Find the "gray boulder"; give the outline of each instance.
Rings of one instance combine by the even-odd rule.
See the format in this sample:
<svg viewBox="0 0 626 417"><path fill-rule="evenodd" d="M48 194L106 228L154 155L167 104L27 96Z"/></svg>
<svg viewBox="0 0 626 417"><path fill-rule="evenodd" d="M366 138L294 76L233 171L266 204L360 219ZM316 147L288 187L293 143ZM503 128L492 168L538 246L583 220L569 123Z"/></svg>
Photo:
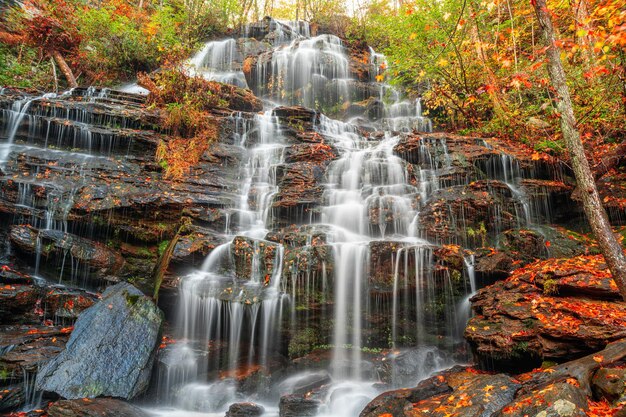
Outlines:
<svg viewBox="0 0 626 417"><path fill-rule="evenodd" d="M128 399L134 398L147 388L155 356L160 340L161 325L163 318L162 313L154 303L140 291L128 283L120 283L107 289L98 303L86 310L79 316L65 350L44 365L37 374L36 385L38 390L55 393L67 399L91 398L99 396L107 396Z"/></svg>

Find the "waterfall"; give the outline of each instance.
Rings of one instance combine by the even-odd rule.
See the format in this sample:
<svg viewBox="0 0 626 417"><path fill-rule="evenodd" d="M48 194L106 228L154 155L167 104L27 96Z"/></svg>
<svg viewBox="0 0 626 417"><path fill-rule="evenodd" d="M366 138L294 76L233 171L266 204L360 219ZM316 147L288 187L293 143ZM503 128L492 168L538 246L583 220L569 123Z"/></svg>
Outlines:
<svg viewBox="0 0 626 417"><path fill-rule="evenodd" d="M6 143L4 143L0 149L0 166L6 163L8 157L11 151L12 146L19 129L21 126L23 121L28 115L28 110L32 103L43 98L50 98L55 96L54 92L42 96L31 98L26 98L14 101L9 115L9 119L6 125L7 134L6 135Z"/></svg>
<svg viewBox="0 0 626 417"><path fill-rule="evenodd" d="M266 110L250 119L238 113L233 115L233 142L245 155L239 168L239 193L229 213L224 232L229 240L209 253L200 269L183 278L180 289L179 312L179 341L171 347L171 358L159 374L159 391L164 402L193 411L214 412L223 409L222 397L234 401L235 374L253 370L268 374L279 350L281 334L301 332L302 306L314 302L318 290L324 299L332 300L332 308L321 313L332 327L326 338L331 348L328 370L333 382L319 415L352 416L377 392L372 385L376 379L367 358L371 343L363 335L372 328L366 316L380 314L391 304L389 327L391 348L401 348L410 337L424 350L422 356L427 370L435 371L439 348L428 343L432 331L423 321L435 319L430 311L438 293L448 294L447 321L436 330L453 338L459 336L450 324L455 316L451 278L437 276L433 270L433 246L417 236L418 200L425 202L439 186L438 171L451 165L444 139L435 144L443 150L445 164L436 164L425 142L422 151L430 163L419 167L418 173L394 152L403 132L432 130L430 120L422 116L420 100L406 101L398 90L379 81L386 64L382 55L370 50L371 92L363 94L351 71L348 47L334 35L311 36L311 28L304 23L267 20L273 47L258 54L251 84L255 93L267 100ZM339 153L328 165L321 190L322 204L305 223L324 231L327 253L316 272L311 269L317 245L309 234L299 257L286 259L287 245L268 238L277 226L273 206L281 188L282 169L292 142L293 123L278 116L276 105L299 105L335 111L351 101L370 98L381 101L382 114L377 126L386 132L374 140L353 124L319 114L312 121L314 131ZM210 79L240 85L242 55L235 39L208 42L189 62L189 70ZM374 246L391 243L393 286L382 304L371 303ZM355 400L349 407L335 399L340 391ZM245 27L244 36L259 36L260 26ZM219 381L206 375L217 371L223 376ZM306 310L305 326L313 325ZM305 373L293 380L310 377Z"/></svg>
<svg viewBox="0 0 626 417"><path fill-rule="evenodd" d="M459 161L450 155L445 136L415 134L433 131L430 119L423 114L420 98L409 98L385 80L386 58L372 49L361 50L362 75L354 67L354 47L333 35L319 34L308 23L268 20L243 29L245 38L212 40L185 64L188 72L215 81L249 88L266 103L263 112L250 113L220 109L220 141L204 158L219 158L220 165L202 160L197 169L207 174L171 184L172 190L185 189L166 204L187 209L187 192L200 200L193 226L215 239L203 261L177 270L176 300L168 333L173 341L160 349L153 390L157 415L222 414L232 402L248 400L263 403L271 416L281 395L303 393L320 400L317 417L355 417L368 401L378 394L382 382L395 386L412 386L438 369L461 361L462 328L469 315L469 298L476 290L473 257L464 251L464 267L449 268L437 256L438 245L428 240L420 219L432 198L450 187L467 186L473 179L458 174ZM128 211L148 207L158 189L151 186L163 177L150 157L159 136L146 128L135 108L144 102L135 83L120 89L75 88L58 97L48 96L18 100L3 111L6 127L2 161L18 149L20 157L8 162L2 198L20 209L11 223L29 225L38 230L34 271L51 282L84 286L90 271L66 244L78 236L106 240L122 229L124 250L138 239L153 247L164 242L162 237L137 238L138 232L126 223ZM504 154L485 163L485 177L503 181L516 201L525 224L533 221L532 205L525 205L523 178L525 174L515 159ZM58 265L51 265L45 255L53 236L66 245L59 248ZM407 137L419 144L413 162L397 151ZM137 187L114 202L108 201L110 186ZM243 43L260 41L252 61L246 60ZM73 215L92 210L95 203L99 218L76 221ZM162 221L157 210L141 220ZM282 199L287 191L296 196L286 203ZM111 175L96 182L103 171ZM404 370L407 361L417 369ZM22 175L24 166L35 167ZM49 170L58 177L48 180ZM321 383L311 387L310 378Z"/></svg>
<svg viewBox="0 0 626 417"><path fill-rule="evenodd" d="M209 80L235 85L240 87L247 88L247 84L241 68L242 57L238 50L235 39L226 39L224 40L207 42L201 50L192 58L187 63L189 70L192 75L199 75Z"/></svg>

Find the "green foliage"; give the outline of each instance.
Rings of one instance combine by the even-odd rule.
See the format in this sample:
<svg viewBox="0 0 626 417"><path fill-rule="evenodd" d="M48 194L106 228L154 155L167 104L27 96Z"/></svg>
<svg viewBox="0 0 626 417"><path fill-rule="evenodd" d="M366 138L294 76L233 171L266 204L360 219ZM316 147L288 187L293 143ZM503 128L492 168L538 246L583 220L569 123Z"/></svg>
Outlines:
<svg viewBox="0 0 626 417"><path fill-rule="evenodd" d="M161 71L151 76L142 73L138 74L139 83L150 91L149 102L151 106L160 110L162 125L172 136L166 141L159 141L155 157L157 163L164 169L167 178L180 178L197 164L203 154L217 137L219 130L214 118L210 115L210 111L216 107L228 105L224 97L233 92L234 87L208 81L201 77L192 77L186 74L178 65L164 67Z"/></svg>
<svg viewBox="0 0 626 417"><path fill-rule="evenodd" d="M320 336L317 330L309 327L304 329L297 331L290 340L288 348L289 357L292 358L300 357L305 355L314 349L315 345L318 341Z"/></svg>
<svg viewBox="0 0 626 417"><path fill-rule="evenodd" d="M10 86L22 88L32 88L44 90L52 90L52 68L49 60L40 58L35 49L27 46L19 48L10 48L0 44L0 86Z"/></svg>
<svg viewBox="0 0 626 417"><path fill-rule="evenodd" d="M89 8L78 15L79 23L79 30L84 40L81 45L85 61L84 65L89 68L94 79L105 82L120 79L132 79L138 71L151 71L157 68L168 55L183 53L188 45L184 44L180 33L176 30L185 20L185 13L168 5L164 5L144 19L138 19L134 16L121 13L114 7Z"/></svg>
<svg viewBox="0 0 626 417"><path fill-rule="evenodd" d="M442 128L461 129L468 133L504 136L527 141L538 150L553 153L561 153L559 119L543 59L545 51L537 30L536 19L530 3L518 0L508 2L451 0L434 1L420 0L405 3L398 9L392 9L386 1L374 0L354 21L348 32L351 40L364 40L387 55L389 66L385 77L392 82L404 86L410 95L422 97L428 115ZM583 23L569 3L548 2L559 31L559 45L563 50L562 58L581 128L588 136L623 137L626 132L621 121L626 110L626 90L617 88L616 82L625 76L623 51L617 52L625 37L619 32L620 12L616 2L598 0L589 3L589 18ZM547 122L547 128L538 128L528 121L531 117ZM549 136L549 140L536 143L536 138ZM590 22L594 30L579 28ZM583 35L593 39L585 42L580 40Z"/></svg>
<svg viewBox="0 0 626 417"><path fill-rule="evenodd" d="M544 152L559 155L561 154L566 150L561 140L552 140L546 139L541 141L540 141L535 144L534 149L539 152Z"/></svg>
<svg viewBox="0 0 626 417"><path fill-rule="evenodd" d="M553 279L548 279L544 281L543 286L543 293L546 295L553 295L558 293L559 291L558 281Z"/></svg>
<svg viewBox="0 0 626 417"><path fill-rule="evenodd" d="M140 8L138 2L127 0L99 0L97 7L88 6L86 0L38 0L35 4L40 13L34 15L19 7L11 7L0 19L0 32L7 30L5 39L11 39L11 43L1 48L0 79L3 84L24 87L40 87L39 77L33 77L32 73L41 66L51 70L48 56L52 50L60 51L75 74L80 74L80 84L112 85L134 78L138 71L151 72L167 62L178 62L187 57L197 48L200 41L224 32L233 24L241 6L233 0L165 0L157 2L145 2ZM53 78L50 70L47 74L48 83L44 86L49 90Z"/></svg>
<svg viewBox="0 0 626 417"><path fill-rule="evenodd" d="M169 240L165 240L159 243L157 252L159 257L163 255L163 254L167 248L170 242Z"/></svg>

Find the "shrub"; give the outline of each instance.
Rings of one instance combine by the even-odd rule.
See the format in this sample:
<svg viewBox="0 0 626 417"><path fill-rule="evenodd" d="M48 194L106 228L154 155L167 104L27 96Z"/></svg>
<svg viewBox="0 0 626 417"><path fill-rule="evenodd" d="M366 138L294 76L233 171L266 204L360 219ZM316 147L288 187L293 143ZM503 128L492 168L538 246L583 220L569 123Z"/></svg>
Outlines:
<svg viewBox="0 0 626 417"><path fill-rule="evenodd" d="M159 109L163 126L172 137L159 143L155 157L160 166L165 170L165 177L175 179L180 178L191 170L200 160L203 154L218 135L218 126L210 112L213 108L227 105L218 94L221 88L219 84L208 81L200 77L189 77L182 68L175 66L167 68L151 76L144 74L139 74L139 83L150 91L148 101L149 105Z"/></svg>

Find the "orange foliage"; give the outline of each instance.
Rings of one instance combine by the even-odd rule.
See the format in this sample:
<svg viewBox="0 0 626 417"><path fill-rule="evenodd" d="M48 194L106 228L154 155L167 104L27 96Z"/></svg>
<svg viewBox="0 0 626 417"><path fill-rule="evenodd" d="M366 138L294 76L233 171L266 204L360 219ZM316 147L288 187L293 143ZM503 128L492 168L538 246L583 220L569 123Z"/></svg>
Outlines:
<svg viewBox="0 0 626 417"><path fill-rule="evenodd" d="M588 400L588 410L587 415L590 417L611 417L617 415L618 411L622 410L624 405L623 403L613 406L605 400L595 402L597 401Z"/></svg>

